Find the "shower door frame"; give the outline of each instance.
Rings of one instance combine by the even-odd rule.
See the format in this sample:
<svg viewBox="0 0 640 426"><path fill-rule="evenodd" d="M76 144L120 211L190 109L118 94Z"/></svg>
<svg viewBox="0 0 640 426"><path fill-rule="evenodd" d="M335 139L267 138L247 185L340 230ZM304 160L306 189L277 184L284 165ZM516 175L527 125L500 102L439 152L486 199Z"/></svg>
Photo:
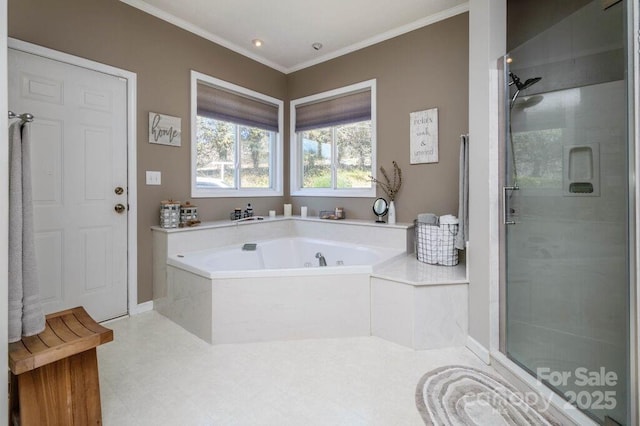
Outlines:
<svg viewBox="0 0 640 426"><path fill-rule="evenodd" d="M630 144L630 171L629 175L630 199L630 207L633 212L630 228L632 232L634 243L629 246L631 260L630 265L630 305L629 309L630 317L630 338L629 371L631 379L629 409L632 424L640 424L640 285L638 278L638 265L640 265L640 226L640 187L637 174L640 169L640 28L640 6L637 2L629 1L627 12L627 25L631 30L627 31L631 59L627 65L629 101L629 138L634 142Z"/></svg>
<svg viewBox="0 0 640 426"><path fill-rule="evenodd" d="M628 190L629 268L629 374L630 375L628 409L631 424L640 424L640 340L640 285L638 278L637 267L640 263L640 186L637 181L637 172L640 168L640 6L636 6L634 1L626 1L627 27L627 46L629 57L626 65L628 104L628 148L629 186ZM539 381L524 369L506 356L506 226L502 217L506 207L503 188L505 184L507 133L506 129L508 109L506 105L507 94L505 73L506 55L498 59L495 71L495 78L491 79L491 91L498 94L497 99L498 126L496 130L497 146L497 176L493 180L494 190L499 202L493 216L498 222L498 233L495 237L499 243L498 267L498 281L494 282L492 291L499 301L491 312L492 320L492 331L490 353L491 362L500 371L519 381L524 388L529 388L539 393L552 404L553 408L578 424L587 424L594 420L576 407L566 408L566 400Z"/></svg>

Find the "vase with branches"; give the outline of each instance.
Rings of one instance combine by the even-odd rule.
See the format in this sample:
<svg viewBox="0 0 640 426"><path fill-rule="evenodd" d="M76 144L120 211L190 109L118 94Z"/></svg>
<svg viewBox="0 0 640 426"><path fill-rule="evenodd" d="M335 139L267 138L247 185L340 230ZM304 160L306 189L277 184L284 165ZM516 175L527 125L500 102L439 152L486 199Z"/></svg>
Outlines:
<svg viewBox="0 0 640 426"><path fill-rule="evenodd" d="M389 223L396 223L395 212L395 205L394 201L402 185L402 172L396 161L392 161L393 167L393 178L391 179L383 166L380 167L380 171L384 179L385 180L379 180L372 176L370 176L371 181L381 188L390 201L389 212Z"/></svg>

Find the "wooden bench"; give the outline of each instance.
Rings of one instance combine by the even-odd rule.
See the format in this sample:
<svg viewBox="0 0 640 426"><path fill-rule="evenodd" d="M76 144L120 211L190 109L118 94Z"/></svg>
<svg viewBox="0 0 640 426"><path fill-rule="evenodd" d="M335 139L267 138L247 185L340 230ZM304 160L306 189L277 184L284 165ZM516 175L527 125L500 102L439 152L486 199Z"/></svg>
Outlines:
<svg viewBox="0 0 640 426"><path fill-rule="evenodd" d="M102 425L96 346L113 340L113 331L101 326L92 319L81 306L46 316L46 329L36 336L23 337L21 341L9 344L9 365L11 373L10 410L13 423L25 426L36 425Z"/></svg>

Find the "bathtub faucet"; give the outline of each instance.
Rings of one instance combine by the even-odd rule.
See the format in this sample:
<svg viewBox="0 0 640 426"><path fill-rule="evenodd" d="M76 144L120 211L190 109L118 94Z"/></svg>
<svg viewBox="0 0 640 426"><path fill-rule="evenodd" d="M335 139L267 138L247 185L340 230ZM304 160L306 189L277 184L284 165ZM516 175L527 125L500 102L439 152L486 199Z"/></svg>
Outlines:
<svg viewBox="0 0 640 426"><path fill-rule="evenodd" d="M327 266L326 260L324 256L323 256L321 252L317 252L315 256L318 260L319 258L319 266L322 267Z"/></svg>

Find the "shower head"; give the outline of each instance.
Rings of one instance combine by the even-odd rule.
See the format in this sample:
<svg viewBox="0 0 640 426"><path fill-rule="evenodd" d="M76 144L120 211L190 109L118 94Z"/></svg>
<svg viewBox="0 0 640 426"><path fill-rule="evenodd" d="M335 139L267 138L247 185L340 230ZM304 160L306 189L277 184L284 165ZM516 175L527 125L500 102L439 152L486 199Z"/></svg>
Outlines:
<svg viewBox="0 0 640 426"><path fill-rule="evenodd" d="M509 76L510 76L512 81L509 84L509 86L516 84L515 85L518 91L524 90L530 87L541 80L542 79L541 77L537 77L528 79L523 83L516 75L511 72L509 72Z"/></svg>
<svg viewBox="0 0 640 426"><path fill-rule="evenodd" d="M523 83L516 75L509 71L509 75L511 78L511 82L507 85L515 85L517 89L511 100L510 104L510 108L512 108L520 92L521 91L526 89L530 87L538 82L543 78L539 77L536 77L528 79Z"/></svg>
<svg viewBox="0 0 640 426"><path fill-rule="evenodd" d="M520 90L522 90L526 89L530 87L541 80L543 78L539 77L537 77L533 78L527 79Z"/></svg>

